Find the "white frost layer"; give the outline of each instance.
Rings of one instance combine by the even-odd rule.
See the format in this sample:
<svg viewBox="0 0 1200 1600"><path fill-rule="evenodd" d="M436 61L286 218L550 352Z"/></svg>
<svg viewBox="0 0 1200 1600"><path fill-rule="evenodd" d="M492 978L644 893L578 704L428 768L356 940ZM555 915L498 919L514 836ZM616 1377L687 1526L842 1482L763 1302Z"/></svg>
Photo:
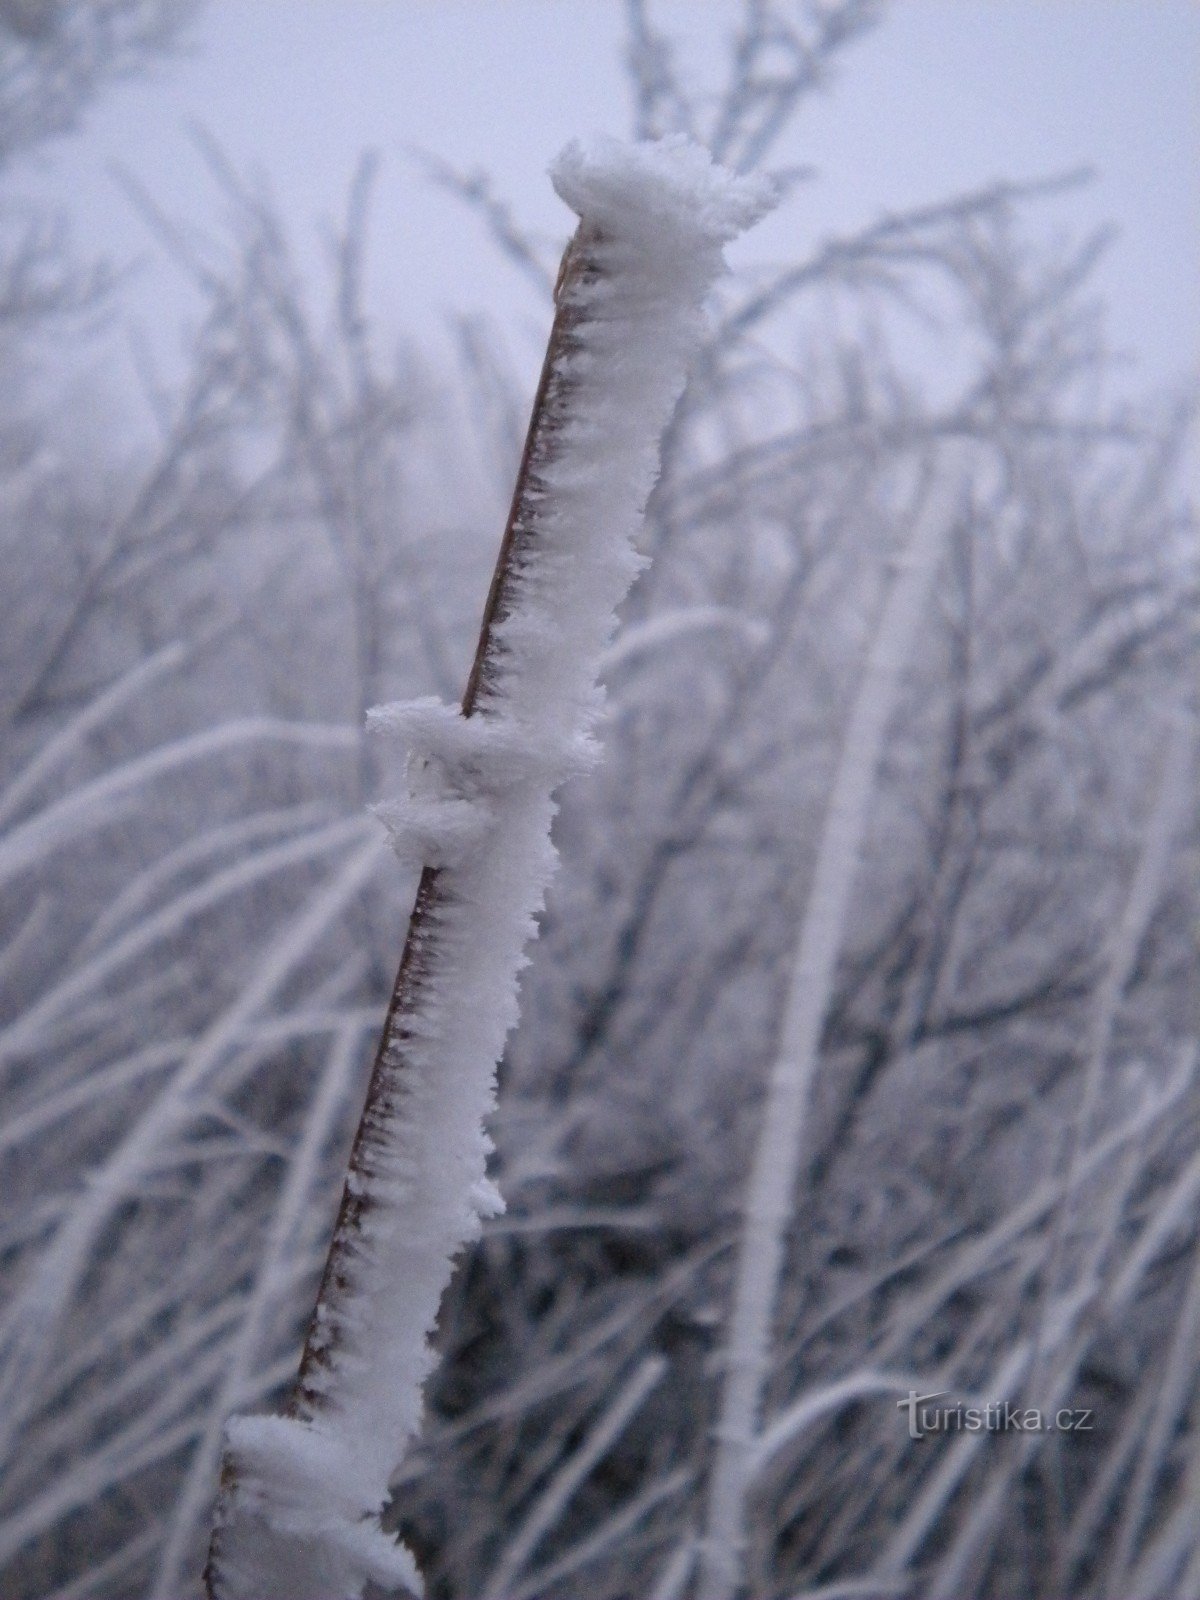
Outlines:
<svg viewBox="0 0 1200 1600"><path fill-rule="evenodd" d="M352 1441L279 1416L235 1418L227 1426L227 1464L237 1475L239 1489L235 1513L222 1526L219 1594L294 1600L323 1600L327 1597L359 1596L368 1579L387 1589L404 1588L420 1593L420 1578L410 1552L382 1530L378 1520L382 1497L368 1516L361 1502L361 1476L354 1461Z"/></svg>
<svg viewBox="0 0 1200 1600"><path fill-rule="evenodd" d="M350 1183L369 1200L362 1230L346 1240L346 1287L321 1333L331 1353L320 1402L302 1419L241 1419L229 1427L235 1490L224 1499L215 1570L219 1600L358 1600L366 1581L418 1586L412 1558L379 1530L390 1476L421 1420L421 1387L435 1361L428 1342L455 1256L503 1203L485 1175L496 1065L517 1015L517 979L554 864L550 832L557 784L590 760L592 728L602 706L597 673L620 603L641 563L633 544L658 467L658 446L704 328L702 304L722 266L721 245L769 208L770 185L723 174L698 147L676 138L653 145L571 145L551 169L555 187L581 217L599 273L569 289L576 345L562 375L573 391L519 536L529 555L506 592L507 614L493 631L492 665L471 717L428 699L378 710L371 721L402 738L409 751L409 793L380 810L404 859L441 868L438 911L423 922L420 955L432 978L409 1024L389 1114L371 1128Z"/></svg>

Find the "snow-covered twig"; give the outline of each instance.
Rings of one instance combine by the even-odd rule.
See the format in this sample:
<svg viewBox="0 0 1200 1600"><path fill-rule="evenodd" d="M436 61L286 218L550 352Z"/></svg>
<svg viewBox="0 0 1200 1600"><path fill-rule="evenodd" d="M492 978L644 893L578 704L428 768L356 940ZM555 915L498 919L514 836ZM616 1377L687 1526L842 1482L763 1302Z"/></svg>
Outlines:
<svg viewBox="0 0 1200 1600"><path fill-rule="evenodd" d="M404 953L354 1148L325 1276L287 1415L231 1422L208 1578L212 1600L268 1600L318 1592L330 1600L360 1596L367 1581L420 1588L414 1561L379 1525L390 1478L420 1421L422 1386L434 1362L427 1342L456 1254L501 1203L485 1174L496 1064L517 1012L516 980L554 862L550 831L557 785L592 759L591 731L602 703L596 675L618 606L640 564L632 544L657 470L658 444L703 331L703 302L721 266L721 246L768 208L770 186L727 176L697 147L676 138L657 145L568 147L552 169L556 188L581 219L560 272L554 324L510 513L461 710L424 700L386 709L373 719L409 747L409 792L382 810L403 859L423 867Z"/></svg>

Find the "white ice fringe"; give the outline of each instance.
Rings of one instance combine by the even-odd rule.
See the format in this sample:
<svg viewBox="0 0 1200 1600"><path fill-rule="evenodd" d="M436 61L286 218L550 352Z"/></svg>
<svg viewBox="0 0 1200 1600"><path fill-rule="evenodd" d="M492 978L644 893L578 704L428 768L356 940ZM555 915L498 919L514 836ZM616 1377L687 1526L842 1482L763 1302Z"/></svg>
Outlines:
<svg viewBox="0 0 1200 1600"><path fill-rule="evenodd" d="M408 748L407 793L379 808L404 859L440 868L436 909L420 926L426 981L417 1013L405 1012L403 1050L392 1039L387 1059L398 1067L387 1115L373 1123L360 1146L354 1185L371 1202L342 1262L347 1285L320 1329L331 1357L310 1415L237 1421L229 1426L230 1473L213 1572L219 1600L357 1600L367 1582L418 1584L415 1564L379 1527L389 1479L421 1421L421 1387L435 1361L427 1343L456 1254L502 1203L485 1176L496 1065L517 1014L517 979L554 864L550 835L556 786L591 759L591 733L602 705L597 673L620 603L641 563L633 546L658 466L658 444L704 330L703 301L723 266L720 248L772 204L770 183L724 174L700 148L676 137L656 144L569 146L551 168L556 190L580 216L597 274L568 280L566 309L574 318L570 416L560 420L520 521L522 559L510 574L505 615L494 627L473 716L427 699L378 710L371 719Z"/></svg>
<svg viewBox="0 0 1200 1600"><path fill-rule="evenodd" d="M592 737L579 729L566 738L500 714L464 716L460 708L430 697L376 707L367 714L370 729L397 738L407 751L406 793L372 807L388 831L397 855L406 866L461 867L470 855L487 848L497 817L496 802L523 784L533 783L549 793L568 777L593 765L599 751Z"/></svg>

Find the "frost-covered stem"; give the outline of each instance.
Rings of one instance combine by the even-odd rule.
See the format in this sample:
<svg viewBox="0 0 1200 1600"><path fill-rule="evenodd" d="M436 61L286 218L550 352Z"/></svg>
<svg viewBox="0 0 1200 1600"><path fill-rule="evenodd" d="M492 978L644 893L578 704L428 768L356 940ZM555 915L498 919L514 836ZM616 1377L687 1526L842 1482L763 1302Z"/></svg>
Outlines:
<svg viewBox="0 0 1200 1600"><path fill-rule="evenodd" d="M372 1153L385 1138L405 1094L406 1046L439 978L436 940L428 935L453 893L453 878L444 867L422 865L403 949L371 1072L364 1107L352 1147L332 1240L300 1361L298 1376L285 1408L285 1417L310 1424L321 1410L339 1359L336 1331L354 1318L356 1297L365 1289L350 1267L380 1199L372 1180ZM553 458L555 435L570 405L572 384L566 369L571 327L578 315L571 294L587 260L576 233L564 255L555 292L555 313L506 525L483 612L476 651L460 706L464 718L475 715L481 687L496 668L495 627L507 612L514 571L532 536L531 476L535 463L543 472ZM227 1454L222 1475L222 1502L205 1577L212 1600L245 1592L228 1585L223 1570L221 1519L238 1492L237 1468ZM415 1572L399 1575L411 1584Z"/></svg>
<svg viewBox="0 0 1200 1600"><path fill-rule="evenodd" d="M632 545L658 466L658 443L703 330L702 302L722 265L721 246L767 208L769 187L722 173L695 146L674 139L653 147L608 145L589 157L573 146L558 159L554 184L581 219L557 283L555 319L512 505L462 706L424 700L380 709L372 720L409 747L408 793L380 810L402 858L422 868L406 944L354 1145L334 1236L296 1384L283 1417L237 1418L230 1424L207 1580L211 1600L358 1599L367 1583L420 1590L415 1563L379 1523L390 1479L420 1423L422 1386L435 1361L428 1342L457 1253L502 1204L485 1173L496 1064L517 1014L516 980L554 862L550 831L557 785L594 758L590 732L602 705L597 674L619 604L641 562Z"/></svg>
<svg viewBox="0 0 1200 1600"><path fill-rule="evenodd" d="M947 476L932 493L923 483L913 531L896 567L849 720L830 795L783 1015L777 1055L770 1076L746 1198L703 1547L699 1600L729 1600L738 1590L746 1532L746 1506L760 1446L757 1434L787 1228L792 1212L803 1130L819 1047L884 736L953 508L946 496L960 493L959 480Z"/></svg>
<svg viewBox="0 0 1200 1600"><path fill-rule="evenodd" d="M397 1092L396 1078L404 1073L404 1044L411 1035L412 1019L422 1010L429 984L439 981L432 941L425 934L454 885L445 869L426 864L422 867L404 945L349 1162L333 1238L302 1356L297 1382L287 1408L289 1416L304 1416L320 1405L319 1373L335 1360L334 1348L324 1334L324 1324L340 1310L348 1285L345 1263L375 1201L368 1185L370 1146L391 1116ZM566 369L572 328L578 314L570 294L584 270L586 259L577 233L565 252L555 292L555 314L505 529L484 607L475 654L460 706L464 718L476 714L481 687L496 670L495 628L511 609L510 594L515 574L533 536L531 496L534 464L543 473L553 460L556 434L570 408L573 384Z"/></svg>

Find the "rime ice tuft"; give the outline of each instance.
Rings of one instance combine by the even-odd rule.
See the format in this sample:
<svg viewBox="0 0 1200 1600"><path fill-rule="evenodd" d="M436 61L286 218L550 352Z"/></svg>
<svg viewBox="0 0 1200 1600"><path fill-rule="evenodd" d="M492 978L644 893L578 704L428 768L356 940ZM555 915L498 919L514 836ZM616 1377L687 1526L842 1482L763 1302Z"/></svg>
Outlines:
<svg viewBox="0 0 1200 1600"><path fill-rule="evenodd" d="M638 244L650 263L657 257L680 257L690 262L698 251L718 249L762 217L775 204L776 190L771 180L762 176L736 178L714 163L707 151L680 134L656 142L632 144L600 137L586 145L576 140L566 147L549 169L556 192L585 223L612 237Z"/></svg>
<svg viewBox="0 0 1200 1600"><path fill-rule="evenodd" d="M347 1186L362 1208L339 1240L339 1292L320 1308L316 1339L324 1358L293 1417L235 1421L228 1433L227 1476L211 1568L217 1600L289 1600L319 1591L324 1600L357 1600L367 1582L417 1584L415 1565L379 1528L390 1476L421 1420L421 1388L435 1360L427 1343L456 1254L503 1204L486 1176L496 1065L517 1014L517 979L554 864L550 833L556 787L595 758L592 732L602 704L597 675L618 607L641 563L634 544L658 467L658 444L704 330L703 302L722 265L721 246L769 207L769 184L725 175L700 148L673 138L654 145L571 145L553 166L554 186L580 216L579 244L589 269L567 277L559 308L571 330L551 377L553 424L522 499L502 612L493 628L472 716L428 699L379 709L370 718L376 730L401 739L408 753L406 793L378 809L403 860L438 868L436 904L420 925L418 960L423 975L383 1050L384 1112L366 1119Z"/></svg>

